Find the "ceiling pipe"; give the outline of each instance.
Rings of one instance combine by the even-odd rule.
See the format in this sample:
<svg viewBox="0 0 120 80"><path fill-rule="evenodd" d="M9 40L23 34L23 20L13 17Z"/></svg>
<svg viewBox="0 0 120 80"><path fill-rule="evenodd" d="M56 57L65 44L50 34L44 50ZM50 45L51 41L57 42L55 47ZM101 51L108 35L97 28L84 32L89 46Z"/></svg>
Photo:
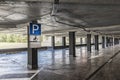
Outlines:
<svg viewBox="0 0 120 80"><path fill-rule="evenodd" d="M55 16L56 12L57 13L59 5L59 0L54 0L53 6L51 14L53 16Z"/></svg>

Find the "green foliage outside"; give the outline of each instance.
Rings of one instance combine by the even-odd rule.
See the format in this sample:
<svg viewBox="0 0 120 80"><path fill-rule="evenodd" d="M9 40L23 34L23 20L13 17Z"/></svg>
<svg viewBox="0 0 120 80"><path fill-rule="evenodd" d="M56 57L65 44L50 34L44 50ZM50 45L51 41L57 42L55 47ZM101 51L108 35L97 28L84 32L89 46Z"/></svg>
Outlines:
<svg viewBox="0 0 120 80"><path fill-rule="evenodd" d="M18 43L16 42L21 43L26 43L27 41L27 36L26 35L16 34L0 34L0 42L13 42L11 43L15 42Z"/></svg>

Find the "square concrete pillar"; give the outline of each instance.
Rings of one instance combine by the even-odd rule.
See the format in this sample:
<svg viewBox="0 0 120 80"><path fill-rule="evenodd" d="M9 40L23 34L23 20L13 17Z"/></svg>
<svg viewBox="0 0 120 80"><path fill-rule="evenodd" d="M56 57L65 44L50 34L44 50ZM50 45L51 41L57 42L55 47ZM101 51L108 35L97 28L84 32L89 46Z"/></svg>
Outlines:
<svg viewBox="0 0 120 80"><path fill-rule="evenodd" d="M91 52L91 34L87 34L87 51L90 52Z"/></svg>
<svg viewBox="0 0 120 80"><path fill-rule="evenodd" d="M69 54L73 56L74 58L76 56L75 45L75 40L76 42L75 36L75 32L69 32Z"/></svg>
<svg viewBox="0 0 120 80"><path fill-rule="evenodd" d="M113 38L113 47L114 45L114 36Z"/></svg>
<svg viewBox="0 0 120 80"><path fill-rule="evenodd" d="M97 35L93 36L95 37L95 50L99 50L99 36Z"/></svg>
<svg viewBox="0 0 120 80"><path fill-rule="evenodd" d="M55 49L55 36L51 36L51 40L52 48Z"/></svg>
<svg viewBox="0 0 120 80"><path fill-rule="evenodd" d="M37 55L38 51L37 48L31 48L29 49L28 58L28 68L31 69L37 69L38 67L38 53Z"/></svg>
<svg viewBox="0 0 120 80"><path fill-rule="evenodd" d="M108 37L106 37L106 46L107 48L109 43L108 42Z"/></svg>
<svg viewBox="0 0 120 80"><path fill-rule="evenodd" d="M66 37L62 37L62 45L64 49L66 46Z"/></svg>
<svg viewBox="0 0 120 80"><path fill-rule="evenodd" d="M28 68L31 69L37 69L38 67L38 53L37 48L31 48L30 45L30 33L29 35L30 29L29 31L30 27L28 25L27 29L28 41ZM32 21L32 23L37 23L37 21Z"/></svg>
<svg viewBox="0 0 120 80"><path fill-rule="evenodd" d="M82 38L80 38L80 45L83 43Z"/></svg>
<svg viewBox="0 0 120 80"><path fill-rule="evenodd" d="M105 48L105 38L106 37L102 36L102 48Z"/></svg>
<svg viewBox="0 0 120 80"><path fill-rule="evenodd" d="M111 46L113 46L113 37L111 37Z"/></svg>

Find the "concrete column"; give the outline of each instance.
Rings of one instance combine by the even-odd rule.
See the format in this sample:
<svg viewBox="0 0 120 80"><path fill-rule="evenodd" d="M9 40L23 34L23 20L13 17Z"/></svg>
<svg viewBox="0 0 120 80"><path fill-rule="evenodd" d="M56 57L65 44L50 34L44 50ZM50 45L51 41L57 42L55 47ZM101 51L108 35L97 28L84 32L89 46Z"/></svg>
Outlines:
<svg viewBox="0 0 120 80"><path fill-rule="evenodd" d="M87 34L87 51L91 52L91 34Z"/></svg>
<svg viewBox="0 0 120 80"><path fill-rule="evenodd" d="M52 65L56 64L55 63L55 52L56 51L52 50L52 58L51 56L52 60Z"/></svg>
<svg viewBox="0 0 120 80"><path fill-rule="evenodd" d="M116 38L116 44L118 44L118 38Z"/></svg>
<svg viewBox="0 0 120 80"><path fill-rule="evenodd" d="M120 45L120 38L118 38L119 42Z"/></svg>
<svg viewBox="0 0 120 80"><path fill-rule="evenodd" d="M76 41L75 36L75 32L69 32L69 54L73 56L74 57L76 56L75 52L76 54L75 49L75 43Z"/></svg>
<svg viewBox="0 0 120 80"><path fill-rule="evenodd" d="M105 37L103 35L102 40L102 48L105 48Z"/></svg>
<svg viewBox="0 0 120 80"><path fill-rule="evenodd" d="M117 44L119 44L119 39L117 37Z"/></svg>
<svg viewBox="0 0 120 80"><path fill-rule="evenodd" d="M113 39L114 38L110 37L110 46L114 45L113 44Z"/></svg>
<svg viewBox="0 0 120 80"><path fill-rule="evenodd" d="M66 46L66 37L62 37L62 45L64 49Z"/></svg>
<svg viewBox="0 0 120 80"><path fill-rule="evenodd" d="M111 44L113 47L113 37L111 37Z"/></svg>
<svg viewBox="0 0 120 80"><path fill-rule="evenodd" d="M80 38L80 46L83 42L82 41L82 38Z"/></svg>
<svg viewBox="0 0 120 80"><path fill-rule="evenodd" d="M37 52L38 54L37 48L31 48L30 45L31 47L30 42L30 37L29 30L30 32L29 28L30 29L29 25L27 28L28 40L28 68L31 69L37 69L38 67L38 56ZM32 21L32 23L37 23L37 21Z"/></svg>
<svg viewBox="0 0 120 80"><path fill-rule="evenodd" d="M109 37L109 46L111 46L111 37Z"/></svg>
<svg viewBox="0 0 120 80"><path fill-rule="evenodd" d="M114 36L113 38L113 47L114 45Z"/></svg>
<svg viewBox="0 0 120 80"><path fill-rule="evenodd" d="M87 44L87 38L85 38L85 44Z"/></svg>
<svg viewBox="0 0 120 80"><path fill-rule="evenodd" d="M109 37L109 46L111 46L111 37Z"/></svg>
<svg viewBox="0 0 120 80"><path fill-rule="evenodd" d="M118 44L118 39L116 38L114 38L114 43L115 45Z"/></svg>
<svg viewBox="0 0 120 80"><path fill-rule="evenodd" d="M119 38L117 38L117 44L119 44Z"/></svg>
<svg viewBox="0 0 120 80"><path fill-rule="evenodd" d="M95 37L95 50L99 50L99 36L97 35L93 36Z"/></svg>
<svg viewBox="0 0 120 80"><path fill-rule="evenodd" d="M55 36L51 36L51 40L52 48L55 49Z"/></svg>
<svg viewBox="0 0 120 80"><path fill-rule="evenodd" d="M117 44L119 44L119 39L117 37Z"/></svg>
<svg viewBox="0 0 120 80"><path fill-rule="evenodd" d="M106 37L106 47L108 47L108 37Z"/></svg>
<svg viewBox="0 0 120 80"><path fill-rule="evenodd" d="M114 46L116 41L115 38L114 36L114 38Z"/></svg>

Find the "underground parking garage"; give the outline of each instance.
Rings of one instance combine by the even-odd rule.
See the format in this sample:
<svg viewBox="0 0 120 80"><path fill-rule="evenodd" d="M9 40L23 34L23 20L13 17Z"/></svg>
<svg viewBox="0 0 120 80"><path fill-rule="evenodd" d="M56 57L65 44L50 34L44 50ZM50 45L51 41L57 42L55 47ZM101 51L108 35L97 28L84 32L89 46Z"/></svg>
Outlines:
<svg viewBox="0 0 120 80"><path fill-rule="evenodd" d="M119 65L120 57L120 19L119 11L120 13L120 1L118 0L60 0L17 0L19 1L13 0L2 0L0 3L0 71L0 80L120 80L119 73L120 63Z"/></svg>

